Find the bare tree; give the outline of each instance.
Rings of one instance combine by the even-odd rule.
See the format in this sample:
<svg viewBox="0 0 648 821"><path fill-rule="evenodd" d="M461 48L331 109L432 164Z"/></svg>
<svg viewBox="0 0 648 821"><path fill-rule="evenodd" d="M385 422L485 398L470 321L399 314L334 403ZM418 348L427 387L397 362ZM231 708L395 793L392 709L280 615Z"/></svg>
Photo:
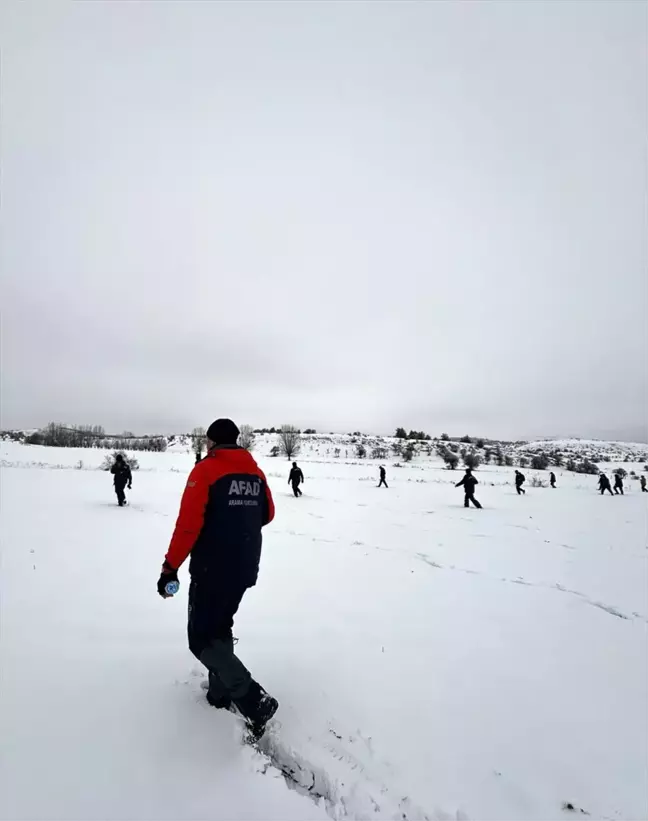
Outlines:
<svg viewBox="0 0 648 821"><path fill-rule="evenodd" d="M253 427L251 425L243 424L240 428L240 433L238 439L238 444L243 448L249 451L253 450L255 443L255 435Z"/></svg>
<svg viewBox="0 0 648 821"><path fill-rule="evenodd" d="M297 428L291 425L282 425L279 435L279 442L281 451L289 460L300 451L301 436Z"/></svg>
<svg viewBox="0 0 648 821"><path fill-rule="evenodd" d="M191 431L192 447L197 463L202 456L203 447L205 443L206 432L203 427L196 427Z"/></svg>

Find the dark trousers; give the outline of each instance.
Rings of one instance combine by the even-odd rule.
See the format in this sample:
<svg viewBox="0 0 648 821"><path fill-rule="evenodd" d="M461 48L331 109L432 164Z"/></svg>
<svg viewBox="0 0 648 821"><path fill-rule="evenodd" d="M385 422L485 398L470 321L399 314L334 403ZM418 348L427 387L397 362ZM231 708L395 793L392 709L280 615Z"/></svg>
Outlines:
<svg viewBox="0 0 648 821"><path fill-rule="evenodd" d="M117 496L118 503L121 507L126 501L125 494L125 489L126 485L121 483L115 483L114 488L115 488L115 492Z"/></svg>
<svg viewBox="0 0 648 821"><path fill-rule="evenodd" d="M614 490L617 495L620 493L622 495L624 495L624 490L622 486L615 486Z"/></svg>
<svg viewBox="0 0 648 821"><path fill-rule="evenodd" d="M601 488L601 495L605 495L604 494L606 491L610 493L610 495L614 495L612 490L610 486L606 486L606 487Z"/></svg>
<svg viewBox="0 0 648 821"><path fill-rule="evenodd" d="M388 485L385 478L381 476L380 481L378 487L380 487L384 485L387 489L388 487Z"/></svg>
<svg viewBox="0 0 648 821"><path fill-rule="evenodd" d="M481 509L481 505L475 498L473 493L465 493L464 507L468 508L471 501L475 507Z"/></svg>
<svg viewBox="0 0 648 821"><path fill-rule="evenodd" d="M516 485L517 494L520 495L525 494L525 490L523 489L521 485Z"/></svg>
<svg viewBox="0 0 648 821"><path fill-rule="evenodd" d="M219 584L215 585L209 582L192 579L189 590L188 634L190 651L208 668L209 678L209 693L217 701L227 696L231 699L238 699L246 694L252 680L251 674L234 653L234 641L232 635L233 620L246 588L236 585L226 588Z"/></svg>
<svg viewBox="0 0 648 821"><path fill-rule="evenodd" d="M648 487L647 489L646 485L642 485L642 492L648 492Z"/></svg>
<svg viewBox="0 0 648 821"><path fill-rule="evenodd" d="M292 487L295 497L298 497L302 495L302 493L300 489L299 488L299 483L297 482L292 482Z"/></svg>
<svg viewBox="0 0 648 821"><path fill-rule="evenodd" d="M550 482L552 488L555 488L556 487L556 483L554 482Z"/></svg>

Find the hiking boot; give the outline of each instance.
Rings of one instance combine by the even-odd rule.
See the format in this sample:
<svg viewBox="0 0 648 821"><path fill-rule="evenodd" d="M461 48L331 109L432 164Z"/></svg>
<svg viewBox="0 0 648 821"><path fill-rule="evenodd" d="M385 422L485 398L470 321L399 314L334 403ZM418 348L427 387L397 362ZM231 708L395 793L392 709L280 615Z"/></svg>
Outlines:
<svg viewBox="0 0 648 821"><path fill-rule="evenodd" d="M256 681L252 680L248 691L244 696L234 700L235 705L241 715L245 718L248 731L248 739L253 742L260 739L264 732L268 722L275 714L279 706L277 700L268 694Z"/></svg>

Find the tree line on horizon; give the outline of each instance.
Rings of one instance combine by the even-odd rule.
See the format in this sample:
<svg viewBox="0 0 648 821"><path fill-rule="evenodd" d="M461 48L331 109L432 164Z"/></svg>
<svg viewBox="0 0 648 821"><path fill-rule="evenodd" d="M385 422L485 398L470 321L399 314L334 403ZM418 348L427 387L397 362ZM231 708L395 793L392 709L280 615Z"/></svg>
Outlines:
<svg viewBox="0 0 648 821"><path fill-rule="evenodd" d="M408 463L423 450L430 456L435 452L450 470L456 470L461 461L469 469L478 469L480 465L493 463L499 466L530 468L534 470L546 470L551 467L562 468L571 472L594 475L599 472L598 463L611 461L607 454L577 459L571 454L564 455L559 448L528 454L512 454L501 449L504 443L466 435L453 439L446 433L435 439L425 432L397 427L391 446L374 441L373 445L366 441L367 437L359 431L350 435L357 459L385 460L390 452ZM19 439L27 444L62 447L101 448L119 451L143 451L164 452L169 442L176 440L177 436L146 435L137 436L129 431L118 434L107 434L102 425L82 425L70 426L58 423L49 423L46 427ZM270 456L275 457L281 455L292 460L300 451L304 435L317 434L314 428L302 430L294 425L284 424L277 428L254 428L250 425L240 425L239 445L249 450L254 450L256 435L269 434L278 436L278 442L271 448ZM204 428L195 428L190 434L181 435L190 437L197 461L202 456L206 433ZM335 448L333 456L340 458L340 448ZM636 461L645 462L645 457L639 457ZM625 462L630 461L630 455L626 453Z"/></svg>

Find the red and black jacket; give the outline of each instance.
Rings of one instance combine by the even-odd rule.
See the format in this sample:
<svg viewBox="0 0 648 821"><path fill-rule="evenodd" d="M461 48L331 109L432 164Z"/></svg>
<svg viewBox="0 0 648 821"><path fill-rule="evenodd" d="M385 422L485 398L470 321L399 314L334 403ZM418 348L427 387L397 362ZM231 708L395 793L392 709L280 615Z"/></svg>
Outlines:
<svg viewBox="0 0 648 821"><path fill-rule="evenodd" d="M257 579L262 540L261 528L273 520L275 511L272 496L265 476L249 452L237 446L216 446L193 468L185 488L175 529L165 561L177 570L191 552L190 569L191 578L200 578L215 584L253 586Z"/></svg>

